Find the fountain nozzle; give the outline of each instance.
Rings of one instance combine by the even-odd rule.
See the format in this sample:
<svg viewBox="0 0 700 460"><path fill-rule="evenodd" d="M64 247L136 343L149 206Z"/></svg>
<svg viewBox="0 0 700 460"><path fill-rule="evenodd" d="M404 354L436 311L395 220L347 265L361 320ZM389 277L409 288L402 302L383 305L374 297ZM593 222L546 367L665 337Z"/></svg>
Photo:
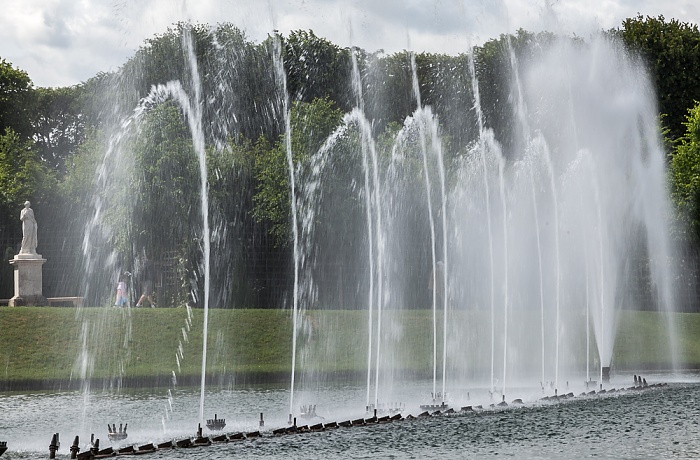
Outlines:
<svg viewBox="0 0 700 460"><path fill-rule="evenodd" d="M60 446L59 437L59 433L54 433L50 444L49 447L50 454L49 458L51 459L55 459L56 453Z"/></svg>
<svg viewBox="0 0 700 460"><path fill-rule="evenodd" d="M74 442L70 448L70 459L73 460L77 458L77 454L78 454L80 450L79 443L79 436L75 436Z"/></svg>

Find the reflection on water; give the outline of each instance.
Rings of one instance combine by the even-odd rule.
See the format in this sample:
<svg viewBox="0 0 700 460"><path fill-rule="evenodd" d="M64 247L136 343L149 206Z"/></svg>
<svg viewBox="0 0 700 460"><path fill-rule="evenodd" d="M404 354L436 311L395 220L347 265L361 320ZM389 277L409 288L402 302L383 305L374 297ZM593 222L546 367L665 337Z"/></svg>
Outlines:
<svg viewBox="0 0 700 460"><path fill-rule="evenodd" d="M537 402L537 391L530 390L530 403L521 408L407 421L399 423L277 437L269 435L261 439L202 448L161 451L146 457L196 459L241 457L246 458L469 458L507 457L520 458L700 458L700 384L696 378L686 383L672 383L668 388L585 399L576 399L556 404ZM69 445L75 435L80 435L83 446L93 432L107 446L107 423L129 423L129 439L115 447L162 441L194 434L198 421L198 389L184 389L176 392L169 401L162 390L92 394L86 408L79 392L64 393L0 394L0 440L8 441L9 450L2 459L35 459L48 457L48 446L53 432L61 433L62 446L58 453L67 458ZM214 412L227 420L226 432L257 431L260 412L264 412L267 430L286 425L287 390L273 388L258 388L251 390L221 390L208 393L205 417L213 418ZM299 402L317 404L317 412L328 421L364 417L364 408L355 405L365 397L363 387L324 388L303 395ZM399 394L409 413L417 414L427 383L408 385ZM488 395L472 390L455 392L455 406L488 403ZM617 387L623 386L632 378L624 377Z"/></svg>

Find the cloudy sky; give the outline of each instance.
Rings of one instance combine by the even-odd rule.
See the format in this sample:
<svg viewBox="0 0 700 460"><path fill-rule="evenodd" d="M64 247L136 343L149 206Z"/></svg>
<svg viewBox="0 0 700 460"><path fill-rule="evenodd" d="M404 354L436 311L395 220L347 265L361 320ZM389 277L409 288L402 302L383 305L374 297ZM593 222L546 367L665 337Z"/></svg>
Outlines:
<svg viewBox="0 0 700 460"><path fill-rule="evenodd" d="M548 30L585 36L596 30L618 27L623 19L638 14L678 19L685 22L700 23L700 0L332 0L4 0L0 20L0 57L27 72L36 86L64 86L77 84L102 71L115 71L142 45L144 40L166 30L169 25L182 20L209 23L230 22L245 30L250 39L261 41L275 28L286 35L290 30L309 29L341 46L357 45L369 51L383 49L388 53L408 49L419 51L458 53L470 45L522 27L531 31Z"/></svg>

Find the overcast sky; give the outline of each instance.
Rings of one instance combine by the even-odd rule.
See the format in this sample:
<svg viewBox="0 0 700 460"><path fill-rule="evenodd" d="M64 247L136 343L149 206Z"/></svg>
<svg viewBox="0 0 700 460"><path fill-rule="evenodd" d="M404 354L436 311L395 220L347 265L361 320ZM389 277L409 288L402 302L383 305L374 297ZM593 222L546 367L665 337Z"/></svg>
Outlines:
<svg viewBox="0 0 700 460"><path fill-rule="evenodd" d="M274 28L287 35L290 30L309 29L341 46L357 45L368 51L383 49L389 53L406 49L418 51L457 53L465 50L468 46L520 28L532 31L547 30L586 36L595 30L618 27L623 19L638 15L663 16L697 24L700 20L700 0L364 0L3 0L0 12L0 57L27 72L36 86L65 86L77 84L103 71L116 71L150 37L165 31L170 24L183 20L213 24L229 21L244 30L251 39L261 42Z"/></svg>

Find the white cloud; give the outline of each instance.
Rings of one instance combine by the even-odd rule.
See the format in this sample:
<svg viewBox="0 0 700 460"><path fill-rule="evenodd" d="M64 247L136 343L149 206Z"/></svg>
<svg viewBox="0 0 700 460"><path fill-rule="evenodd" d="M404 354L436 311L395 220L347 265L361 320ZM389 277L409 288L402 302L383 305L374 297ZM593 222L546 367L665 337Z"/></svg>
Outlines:
<svg viewBox="0 0 700 460"><path fill-rule="evenodd" d="M144 40L164 31L175 22L185 20L212 24L230 22L245 30L250 38L257 41L264 39L275 27L285 34L292 30L309 29L341 46L357 45L369 51L383 49L389 53L409 48L420 51L457 53L466 49L467 43L476 43L520 28L535 31L544 29L587 36L590 31L620 26L621 20L639 13L699 23L700 9L695 0L604 0L594 3L577 0L432 0L231 0L227 2L208 0L4 0L4 14L0 17L0 56L27 72L37 86L61 86L79 83L100 72L116 70L143 44Z"/></svg>

